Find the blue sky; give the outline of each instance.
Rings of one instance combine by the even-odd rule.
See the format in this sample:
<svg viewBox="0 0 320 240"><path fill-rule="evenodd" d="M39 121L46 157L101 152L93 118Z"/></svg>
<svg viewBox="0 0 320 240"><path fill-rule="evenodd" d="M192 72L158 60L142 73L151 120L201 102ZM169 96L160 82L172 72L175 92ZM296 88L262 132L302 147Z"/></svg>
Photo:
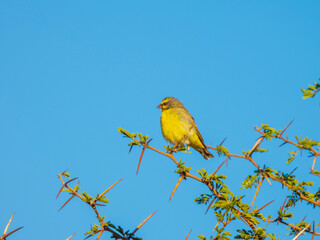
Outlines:
<svg viewBox="0 0 320 240"><path fill-rule="evenodd" d="M160 130L160 112L156 107L165 96L176 96L193 115L206 143L216 145L227 135L226 147L235 154L250 149L259 135L253 131L253 126L265 123L281 129L294 118L294 124L288 130L289 137L301 136L319 140L319 99L301 101L301 88L319 79L320 35L320 18L318 1L129 1L18 1L0 1L0 146L2 195L1 200L0 226L4 228L12 213L17 213L11 227L25 226L11 238L20 239L30 235L34 239L65 239L77 231L76 239L83 239L83 235L96 220L92 210L78 200L74 200L58 214L57 211L67 198L65 193L59 200L54 199L61 185L56 175L67 168L73 177L79 177L81 190L94 194L101 192L123 176L123 181L107 195L111 203L100 211L115 224L132 230L153 211L159 211L137 234L145 239L184 239L192 227L191 240L199 234L209 236L216 222L212 212L204 216L205 206L198 206L193 201L199 194L207 192L204 186L191 180L182 183L171 202L167 201L179 177L172 162L150 151L146 151L140 170L139 177L135 176L140 150L135 148L129 156L127 142L116 130L121 127L133 132L141 132L153 137L152 146L162 148L165 143ZM240 182L255 169L243 160L233 159L228 168L224 167L220 173L228 175L227 183L236 194L246 194L246 201L250 204L254 191L240 191ZM279 142L263 145L271 151L256 158L259 164L289 171L295 166L285 166L289 145L279 150ZM195 169L205 168L212 172L224 159L217 157L207 162L196 151L189 154L176 154ZM261 205L275 198L274 211L282 204L285 195L280 185L276 183L271 187L265 182L261 189L266 191L256 199ZM298 166L297 175L302 179L316 181L307 173L313 161L304 154L293 162ZM314 220L320 213L303 204L296 208L298 221L309 211L307 221ZM268 225L268 230L287 240L284 227ZM229 230L246 227L234 225Z"/></svg>

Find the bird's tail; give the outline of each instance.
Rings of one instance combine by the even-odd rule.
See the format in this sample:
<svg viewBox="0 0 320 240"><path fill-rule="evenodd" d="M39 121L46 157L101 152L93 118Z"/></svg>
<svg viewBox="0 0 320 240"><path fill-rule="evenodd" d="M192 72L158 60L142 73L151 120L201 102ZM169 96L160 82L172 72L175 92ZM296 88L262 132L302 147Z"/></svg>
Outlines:
<svg viewBox="0 0 320 240"><path fill-rule="evenodd" d="M214 157L206 148L203 148L201 152L200 152L203 157L207 160Z"/></svg>

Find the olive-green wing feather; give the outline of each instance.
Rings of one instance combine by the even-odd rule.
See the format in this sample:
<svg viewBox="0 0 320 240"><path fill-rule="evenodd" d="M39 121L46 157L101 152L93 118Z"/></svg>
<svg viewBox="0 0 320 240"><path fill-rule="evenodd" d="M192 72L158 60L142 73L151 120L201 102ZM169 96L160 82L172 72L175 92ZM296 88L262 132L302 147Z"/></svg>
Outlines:
<svg viewBox="0 0 320 240"><path fill-rule="evenodd" d="M200 133L200 132L197 127L195 123L193 123L193 127L195 128L196 132L196 133L204 148L207 148L204 142L203 138Z"/></svg>

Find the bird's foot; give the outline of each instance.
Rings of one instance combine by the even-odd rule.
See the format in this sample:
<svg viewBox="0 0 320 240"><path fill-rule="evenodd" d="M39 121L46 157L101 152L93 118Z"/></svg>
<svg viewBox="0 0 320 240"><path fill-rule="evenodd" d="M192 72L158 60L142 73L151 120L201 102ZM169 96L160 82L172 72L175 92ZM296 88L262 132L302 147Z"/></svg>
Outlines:
<svg viewBox="0 0 320 240"><path fill-rule="evenodd" d="M180 142L177 142L171 149L169 152L171 155L174 151L175 153L178 152L177 148Z"/></svg>

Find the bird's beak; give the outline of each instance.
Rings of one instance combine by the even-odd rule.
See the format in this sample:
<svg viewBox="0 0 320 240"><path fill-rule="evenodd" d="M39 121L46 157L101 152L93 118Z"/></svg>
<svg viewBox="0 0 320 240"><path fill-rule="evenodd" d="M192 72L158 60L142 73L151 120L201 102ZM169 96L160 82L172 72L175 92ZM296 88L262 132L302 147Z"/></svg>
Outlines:
<svg viewBox="0 0 320 240"><path fill-rule="evenodd" d="M157 108L161 109L162 107L161 103L160 105L157 106Z"/></svg>

